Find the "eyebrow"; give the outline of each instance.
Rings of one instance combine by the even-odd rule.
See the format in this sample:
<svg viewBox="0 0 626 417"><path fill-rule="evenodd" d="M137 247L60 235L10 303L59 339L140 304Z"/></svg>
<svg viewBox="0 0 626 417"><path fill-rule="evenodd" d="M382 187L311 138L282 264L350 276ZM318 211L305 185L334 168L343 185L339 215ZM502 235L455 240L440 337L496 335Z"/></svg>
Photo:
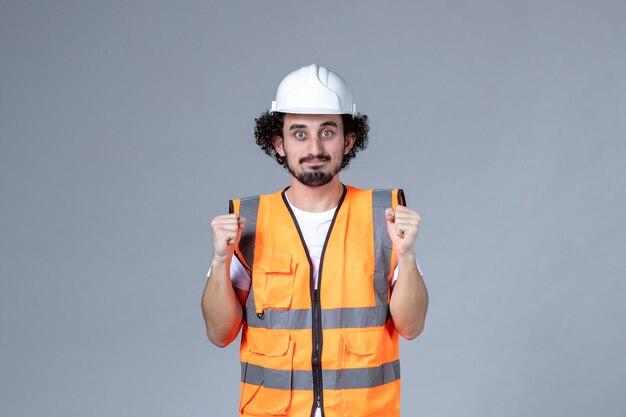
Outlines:
<svg viewBox="0 0 626 417"><path fill-rule="evenodd" d="M292 124L289 128L289 130L300 129L306 128L308 126L301 124ZM331 121L327 121L320 124L320 127L326 127L328 126L337 127L337 125L335 122Z"/></svg>

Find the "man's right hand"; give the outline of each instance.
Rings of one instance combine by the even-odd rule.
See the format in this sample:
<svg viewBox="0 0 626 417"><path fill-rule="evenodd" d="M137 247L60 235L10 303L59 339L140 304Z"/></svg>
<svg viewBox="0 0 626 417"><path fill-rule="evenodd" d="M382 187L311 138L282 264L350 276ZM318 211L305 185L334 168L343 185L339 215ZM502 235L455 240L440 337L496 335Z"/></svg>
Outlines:
<svg viewBox="0 0 626 417"><path fill-rule="evenodd" d="M212 343L220 347L226 346L236 338L242 324L243 308L247 294L238 294L244 290L235 289L232 285L230 277L229 268L234 250L238 243L246 223L245 219L234 214L216 216L211 222L214 244L214 255L211 265L211 274L206 284L201 303L206 326L207 334Z"/></svg>
<svg viewBox="0 0 626 417"><path fill-rule="evenodd" d="M214 256L215 260L225 262L230 260L234 251L235 246L239 241L242 232L246 224L246 219L235 214L227 214L225 215L219 215L212 220L211 225L213 230L214 250Z"/></svg>

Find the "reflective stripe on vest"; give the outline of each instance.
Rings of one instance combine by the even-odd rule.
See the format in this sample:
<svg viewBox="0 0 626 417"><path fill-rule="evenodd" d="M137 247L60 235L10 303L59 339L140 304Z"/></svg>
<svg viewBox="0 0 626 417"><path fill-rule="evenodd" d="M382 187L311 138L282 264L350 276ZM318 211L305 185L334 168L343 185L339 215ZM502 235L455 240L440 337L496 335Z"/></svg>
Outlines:
<svg viewBox="0 0 626 417"><path fill-rule="evenodd" d="M400 379L400 368L399 359L376 367L333 370L322 370L324 389L333 390L371 388L386 384ZM241 363L241 380L254 385L262 385L268 388L287 390L313 390L312 372L308 371L294 370L290 371L264 368L260 366L245 363Z"/></svg>
<svg viewBox="0 0 626 417"><path fill-rule="evenodd" d="M381 326L385 325L388 318L388 306L385 300L385 305L373 307L322 309L322 329L349 328L359 328ZM257 315L254 303L253 295L251 294L248 299L248 304L246 310L246 321L248 326L269 329L311 329L312 325L312 314L311 309L273 310L269 309L264 310L261 316Z"/></svg>
<svg viewBox="0 0 626 417"><path fill-rule="evenodd" d="M359 411L364 405L361 396L378 398L368 405L370 412L393 416L399 414L399 381L398 338L389 315L390 281L396 262L386 224L384 209L405 203L402 190L382 190L364 191L348 186L331 225L320 263L319 292L311 287L310 261L296 221L281 193L231 201L231 211L246 218L247 222L235 254L252 275L252 285L246 302L241 349L242 387L240 410L242 416L287 413L291 415L306 415L316 406L310 402L318 401L328 415L360 415ZM320 343L320 353L314 354L311 339ZM317 309L312 309L314 292ZM362 389L374 390L367 395Z"/></svg>
<svg viewBox="0 0 626 417"><path fill-rule="evenodd" d="M256 221L259 203L259 196L236 200L230 201L230 213L236 212L239 216L243 217L247 220L246 225L246 231L252 231L256 230ZM246 268L250 271L254 260L254 243L255 233L242 233L238 247L239 247L239 259Z"/></svg>

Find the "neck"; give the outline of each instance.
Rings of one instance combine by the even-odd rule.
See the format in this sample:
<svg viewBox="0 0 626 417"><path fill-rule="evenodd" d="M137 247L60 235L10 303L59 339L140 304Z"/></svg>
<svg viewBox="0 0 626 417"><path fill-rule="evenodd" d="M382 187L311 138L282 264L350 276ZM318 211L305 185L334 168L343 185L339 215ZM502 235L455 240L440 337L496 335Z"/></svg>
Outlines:
<svg viewBox="0 0 626 417"><path fill-rule="evenodd" d="M296 207L301 210L309 212L321 212L331 210L337 206L343 193L343 186L339 179L339 175L335 175L330 182L322 186L308 186L299 182L296 178L292 177L291 186L286 192L289 201Z"/></svg>

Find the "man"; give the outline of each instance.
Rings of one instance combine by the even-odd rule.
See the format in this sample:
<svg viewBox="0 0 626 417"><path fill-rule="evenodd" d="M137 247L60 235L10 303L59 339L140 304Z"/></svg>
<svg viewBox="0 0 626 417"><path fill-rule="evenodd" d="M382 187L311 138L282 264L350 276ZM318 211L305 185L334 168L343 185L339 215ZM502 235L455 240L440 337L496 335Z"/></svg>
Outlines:
<svg viewBox="0 0 626 417"><path fill-rule="evenodd" d="M202 300L202 307L209 339L218 346L224 347L234 340L241 329L241 392L239 408L240 416L398 416L400 408L399 335L411 340L422 332L429 298L413 250L420 222L418 213L405 206L402 190L361 190L341 184L338 174L360 150L366 148L368 131L367 116L356 113L350 90L340 76L320 66L311 65L290 73L280 84L271 111L263 113L256 121L255 133L257 144L291 172L291 185L278 193L231 201L230 214L217 216L212 221L214 254Z"/></svg>

